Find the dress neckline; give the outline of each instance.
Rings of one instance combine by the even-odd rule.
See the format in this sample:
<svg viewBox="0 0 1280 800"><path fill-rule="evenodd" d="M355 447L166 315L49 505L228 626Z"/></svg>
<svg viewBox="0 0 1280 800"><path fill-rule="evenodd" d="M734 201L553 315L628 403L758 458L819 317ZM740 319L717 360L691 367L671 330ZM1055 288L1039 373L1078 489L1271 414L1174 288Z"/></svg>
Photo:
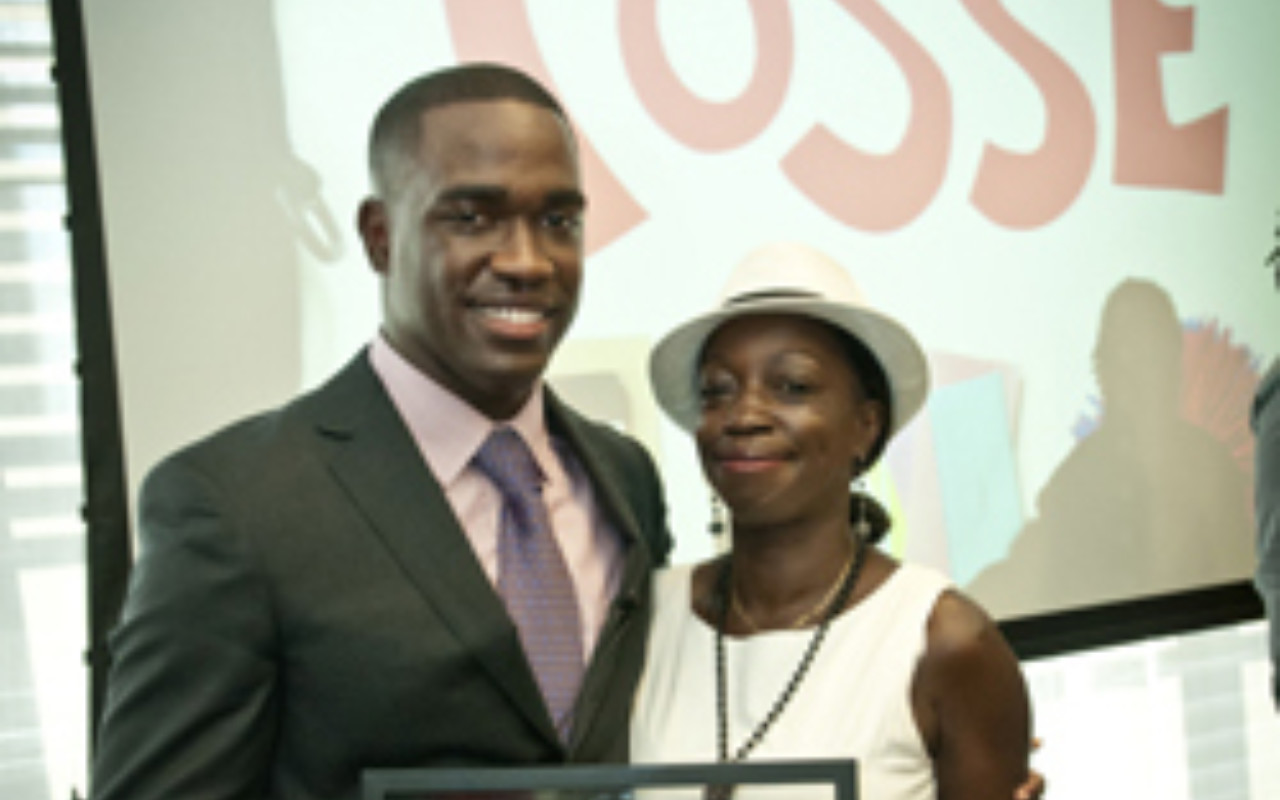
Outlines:
<svg viewBox="0 0 1280 800"><path fill-rule="evenodd" d="M891 572L871 593L860 599L854 606L844 610L832 619L831 628L847 627L853 619L862 616L859 611L870 605L879 604L880 600L897 581L909 566L903 562L896 562ZM812 633L812 627L793 629L776 629L764 630L745 636L725 636L726 645L730 647L745 646L754 641L797 639L807 640ZM681 606L693 619L699 631L709 637L715 636L716 632L714 625L704 620L693 608L693 585L694 573L698 564L686 566L685 580L680 581L682 589Z"/></svg>

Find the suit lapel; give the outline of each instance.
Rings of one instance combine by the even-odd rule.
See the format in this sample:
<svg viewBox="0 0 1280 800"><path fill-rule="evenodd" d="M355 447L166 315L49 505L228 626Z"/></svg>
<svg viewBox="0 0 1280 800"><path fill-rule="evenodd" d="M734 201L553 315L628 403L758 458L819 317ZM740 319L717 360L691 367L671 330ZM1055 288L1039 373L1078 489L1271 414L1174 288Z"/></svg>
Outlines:
<svg viewBox="0 0 1280 800"><path fill-rule="evenodd" d="M618 473L615 465L600 452L585 421L561 402L549 389L546 393L546 404L549 426L567 440L591 481L596 500L606 512L610 521L624 538L628 548L643 540L639 523L622 493L623 476Z"/></svg>
<svg viewBox="0 0 1280 800"><path fill-rule="evenodd" d="M530 723L554 743L557 737L515 629L438 484L414 444L411 437L362 352L319 396L324 400L316 425L322 437L331 443L329 461L331 471L419 593Z"/></svg>
<svg viewBox="0 0 1280 800"><path fill-rule="evenodd" d="M624 565L616 597L607 616L588 666L575 714L574 734L570 747L571 753L592 728L596 718L604 707L603 703L589 701L616 689L617 684L613 679L620 667L616 643L636 625L646 625L647 617L644 612L653 560L637 519L623 493L625 477L618 470L618 465L602 453L598 445L598 436L593 434L585 420L563 404L548 389L546 402L549 426L568 441L591 482L596 501L624 542Z"/></svg>

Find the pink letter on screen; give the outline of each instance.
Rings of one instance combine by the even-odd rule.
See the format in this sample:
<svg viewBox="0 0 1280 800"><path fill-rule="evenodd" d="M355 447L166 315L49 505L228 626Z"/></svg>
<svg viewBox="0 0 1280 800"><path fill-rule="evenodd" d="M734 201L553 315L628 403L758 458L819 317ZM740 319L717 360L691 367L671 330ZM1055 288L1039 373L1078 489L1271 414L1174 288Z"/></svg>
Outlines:
<svg viewBox="0 0 1280 800"><path fill-rule="evenodd" d="M538 49L524 3L519 0L446 0L446 11L459 61L485 60L506 63L524 70L555 92L555 86ZM590 254L602 249L642 222L648 215L606 164L581 130L576 130L583 172L584 189L591 202L586 234L586 252ZM572 112L565 100L560 98L571 118Z"/></svg>
<svg viewBox="0 0 1280 800"><path fill-rule="evenodd" d="M1040 90L1045 102L1045 135L1038 150L1022 154L991 144L986 144L971 196L973 204L993 222L1012 228L1031 228L1051 222L1071 205L1081 192L1093 162L1096 147L1095 116L1086 88L1070 67L1056 54L1009 16L998 0L963 0L972 17L1023 69Z"/></svg>
<svg viewBox="0 0 1280 800"><path fill-rule="evenodd" d="M887 231L904 226L921 214L936 194L944 178L950 146L952 127L950 92L944 76L931 55L873 0L838 0L884 46L903 71L911 93L912 111L907 130L895 151L882 155L871 154L845 143L819 123L783 158L782 168L794 185L827 213L850 227L872 231ZM846 80L854 83L859 77L851 74ZM878 113L878 109L868 108L867 113Z"/></svg>
<svg viewBox="0 0 1280 800"><path fill-rule="evenodd" d="M1163 53L1191 51L1193 42L1194 8L1169 8L1156 0L1128 0L1112 3L1116 82L1116 134L1114 179L1117 184L1182 189L1220 194L1224 188L1227 112L1225 107L1181 126L1170 123L1164 104L1160 60Z"/></svg>
<svg viewBox="0 0 1280 800"><path fill-rule="evenodd" d="M621 0L619 20L622 52L629 75L641 102L653 118L675 139L694 149L712 152L731 149L749 141L765 127L782 103L788 86L793 58L792 26L788 6L775 0L750 0L756 35L757 60L749 86L734 100L719 102L700 98L687 89L666 58L658 31L656 0Z"/></svg>

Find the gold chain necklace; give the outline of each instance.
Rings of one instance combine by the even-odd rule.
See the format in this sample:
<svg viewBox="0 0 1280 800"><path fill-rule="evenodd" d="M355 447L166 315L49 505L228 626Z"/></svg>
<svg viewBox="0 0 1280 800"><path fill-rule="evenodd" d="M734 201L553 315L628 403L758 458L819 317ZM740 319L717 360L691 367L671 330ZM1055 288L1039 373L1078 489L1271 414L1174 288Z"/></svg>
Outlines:
<svg viewBox="0 0 1280 800"><path fill-rule="evenodd" d="M789 624L789 629L796 629L801 628L813 621L820 613L826 610L852 568L855 561L855 554L851 553L850 557L841 572L823 595L811 608L804 612ZM757 633L762 629L748 613L742 604L736 586L731 591L730 603L734 611L748 627L751 633Z"/></svg>

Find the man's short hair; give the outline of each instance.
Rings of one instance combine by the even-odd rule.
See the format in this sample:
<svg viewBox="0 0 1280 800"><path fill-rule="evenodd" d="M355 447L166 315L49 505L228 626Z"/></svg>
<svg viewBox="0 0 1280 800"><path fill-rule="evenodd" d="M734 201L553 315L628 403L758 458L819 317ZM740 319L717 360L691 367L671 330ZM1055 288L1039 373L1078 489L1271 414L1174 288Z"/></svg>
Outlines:
<svg viewBox="0 0 1280 800"><path fill-rule="evenodd" d="M421 117L424 112L453 103L513 99L540 106L567 120L566 114L558 101L546 88L524 72L497 63L468 63L431 72L406 83L385 102L376 115L371 130L369 144L369 167L375 191L387 200L401 187L416 154L421 130Z"/></svg>

